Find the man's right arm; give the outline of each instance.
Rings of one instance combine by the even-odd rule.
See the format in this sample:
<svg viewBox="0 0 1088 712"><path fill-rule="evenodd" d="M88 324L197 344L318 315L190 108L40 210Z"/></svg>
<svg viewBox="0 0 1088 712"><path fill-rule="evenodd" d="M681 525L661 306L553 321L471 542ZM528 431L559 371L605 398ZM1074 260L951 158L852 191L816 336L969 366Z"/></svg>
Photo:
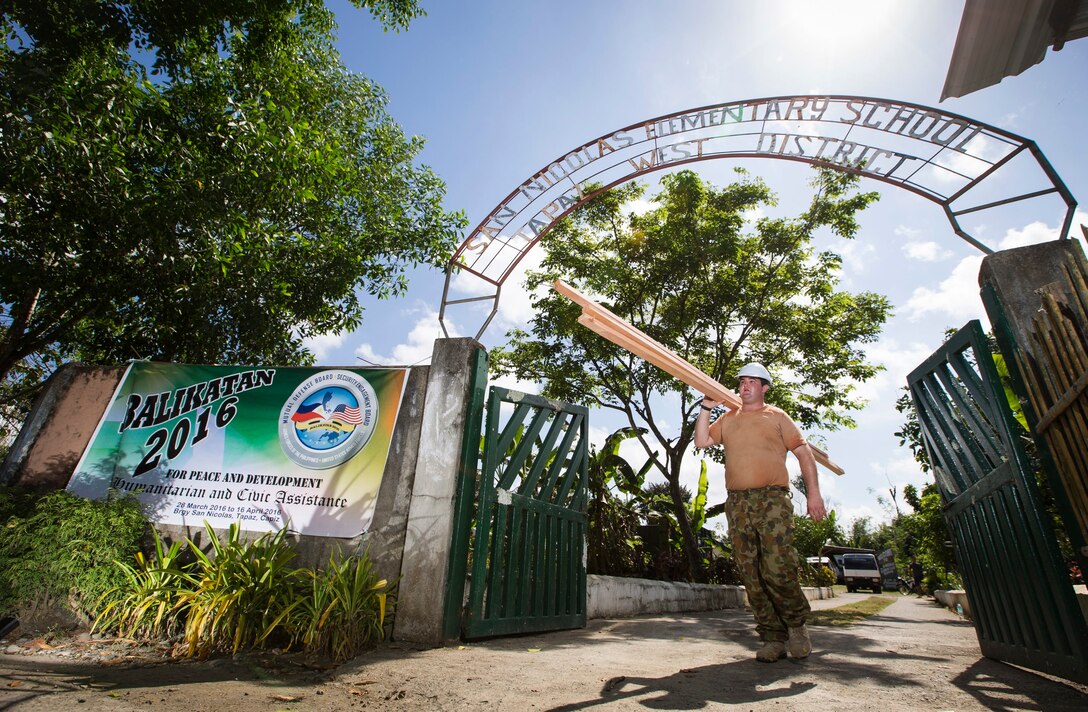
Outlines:
<svg viewBox="0 0 1088 712"><path fill-rule="evenodd" d="M694 441L695 448L706 448L718 443L716 439L712 434L710 427L710 418L711 410L721 404L721 401L715 401L704 396L699 411L695 426Z"/></svg>

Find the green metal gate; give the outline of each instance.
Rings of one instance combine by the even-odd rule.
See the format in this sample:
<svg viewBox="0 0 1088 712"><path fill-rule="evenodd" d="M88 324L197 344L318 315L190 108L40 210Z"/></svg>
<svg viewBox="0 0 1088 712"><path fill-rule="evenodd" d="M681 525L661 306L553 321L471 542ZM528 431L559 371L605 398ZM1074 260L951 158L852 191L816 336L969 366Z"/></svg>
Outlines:
<svg viewBox="0 0 1088 712"><path fill-rule="evenodd" d="M498 387L491 387L487 404L474 522L468 507L456 527L464 531L471 527L471 578L460 632L465 639L582 627L586 621L586 571L585 562L588 465L588 409Z"/></svg>
<svg viewBox="0 0 1088 712"><path fill-rule="evenodd" d="M976 319L962 329L909 376L908 383L939 490L945 502L945 517L962 574L983 655L1075 680L1088 682L1088 630L1059 554L1052 529L1040 502L1034 477L1018 438L1023 432L1014 421L981 326Z"/></svg>

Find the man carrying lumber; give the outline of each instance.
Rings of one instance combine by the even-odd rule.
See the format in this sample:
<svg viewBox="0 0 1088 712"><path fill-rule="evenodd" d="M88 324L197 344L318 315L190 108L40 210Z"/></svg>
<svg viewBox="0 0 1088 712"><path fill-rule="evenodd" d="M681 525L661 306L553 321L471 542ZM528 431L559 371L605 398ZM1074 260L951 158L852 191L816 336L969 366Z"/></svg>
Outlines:
<svg viewBox="0 0 1088 712"><path fill-rule="evenodd" d="M725 508L734 558L737 563L762 643L756 657L762 662L775 662L788 654L795 658L806 658L812 649L805 622L811 609L797 578L797 556L793 542L793 512L785 453L795 453L807 489L807 514L817 522L827 515L819 488L815 457L797 426L785 412L763 401L772 381L769 371L758 363L749 363L739 371L740 406L725 413L710 423L710 412L723 402L704 396L695 429L694 445L703 449L719 443L725 450L727 499Z"/></svg>

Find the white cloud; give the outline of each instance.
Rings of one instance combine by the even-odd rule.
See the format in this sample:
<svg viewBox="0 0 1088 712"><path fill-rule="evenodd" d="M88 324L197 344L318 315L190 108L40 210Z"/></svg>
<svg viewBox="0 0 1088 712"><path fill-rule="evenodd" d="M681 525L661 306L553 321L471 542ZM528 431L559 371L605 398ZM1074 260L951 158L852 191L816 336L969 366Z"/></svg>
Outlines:
<svg viewBox="0 0 1088 712"><path fill-rule="evenodd" d="M1035 221L1020 229L1009 229L998 245L998 249L1009 249L1056 240L1060 238L1060 229L1050 227L1041 221ZM1071 237L1079 240L1077 225L1082 225L1088 223L1088 212L1081 210L1075 210L1072 225L1073 233ZM978 232L982 232L981 228Z"/></svg>
<svg viewBox="0 0 1088 712"><path fill-rule="evenodd" d="M852 273L860 273L866 270L868 263L868 259L876 253L876 248L872 243L868 242L844 241L837 246L835 250L843 259L844 266Z"/></svg>
<svg viewBox="0 0 1088 712"><path fill-rule="evenodd" d="M884 472L901 493L904 484L913 484L920 487L921 484L931 481L932 477L922 472L920 464L915 460L913 455L907 447L903 446L898 449L897 456L882 463L871 463L871 469L875 472Z"/></svg>
<svg viewBox="0 0 1088 712"><path fill-rule="evenodd" d="M591 419L588 429L590 444L599 449L604 443L608 436L612 431L608 429L594 426L592 422L595 422Z"/></svg>
<svg viewBox="0 0 1088 712"><path fill-rule="evenodd" d="M950 170L947 171L931 168L929 174L940 183L949 184L957 184L964 180L963 176L974 178L979 176L994 162L1000 158L1003 151L1009 150L1006 145L994 141L980 133L970 140L962 151L945 151L938 155L935 163Z"/></svg>
<svg viewBox="0 0 1088 712"><path fill-rule="evenodd" d="M894 338L886 337L875 343L865 345L864 349L869 362L883 365L886 369L864 383L855 384L854 395L871 403L875 403L888 400L893 401L898 397L898 390L906 381L907 375L931 354L936 345L917 342L903 343ZM866 419L894 415L894 412L886 413L875 413L866 410Z"/></svg>
<svg viewBox="0 0 1088 712"><path fill-rule="evenodd" d="M1000 249L1009 249L1051 241L1058 239L1058 229L1051 228L1041 221L1036 221L1019 230L1015 229L1008 230L999 245Z"/></svg>
<svg viewBox="0 0 1088 712"><path fill-rule="evenodd" d="M337 334L327 333L309 337L303 340L303 345L314 355L316 363L323 363L332 351L338 348L343 344L344 338L344 334Z"/></svg>
<svg viewBox="0 0 1088 712"><path fill-rule="evenodd" d="M984 311L980 297L977 279L983 257L979 255L965 258L958 263L950 276L943 280L935 290L925 286L916 288L907 303L905 310L909 321L916 322L928 315L943 315L960 321L981 317Z"/></svg>
<svg viewBox="0 0 1088 712"><path fill-rule="evenodd" d="M958 263L949 276L940 283L936 289L922 287L916 288L906 306L906 313L910 321L917 321L928 314L941 315L958 320L984 317L984 309L979 295L978 276L983 257L978 254L964 258ZM1056 240L1059 236L1059 230L1048 226L1039 220L1019 229L1009 229L998 244L998 249L1004 250ZM1088 213L1078 210L1074 216L1074 224L1088 223Z"/></svg>
<svg viewBox="0 0 1088 712"><path fill-rule="evenodd" d="M743 223L746 229L752 229L758 221L766 216L766 212L763 205L758 205L754 207L741 212Z"/></svg>
<svg viewBox="0 0 1088 712"><path fill-rule="evenodd" d="M1017 131L1020 127L1020 120L1021 114L1025 111L1026 107L1016 111L1012 111L1005 114L996 124L1011 131Z"/></svg>
<svg viewBox="0 0 1088 712"><path fill-rule="evenodd" d="M952 251L942 247L934 241L912 241L902 245L902 251L908 258L921 261L930 262L941 261L953 255Z"/></svg>
<svg viewBox="0 0 1088 712"><path fill-rule="evenodd" d="M853 522L857 521L864 518L869 518L872 525L876 526L881 523L886 519L886 513L871 505L863 504L850 506L839 505L835 507L836 517L836 521L845 531L849 532Z"/></svg>
<svg viewBox="0 0 1088 712"><path fill-rule="evenodd" d="M489 385L497 386L529 394L539 394L542 390L542 385L538 382L521 380L514 376L510 375L503 375L489 381ZM592 431L590 441L595 444L599 444L593 438ZM603 436L600 442L603 442Z"/></svg>
<svg viewBox="0 0 1088 712"><path fill-rule="evenodd" d="M899 237L903 237L909 240L915 241L922 236L923 232L921 230L903 225L899 225L893 230L893 234Z"/></svg>
<svg viewBox="0 0 1088 712"><path fill-rule="evenodd" d="M498 307L497 319L499 328L525 327L536 312L531 301L533 294L525 288L525 279L526 271L539 269L545 255L542 248L533 247L505 281ZM542 295L550 289L550 285L542 285L536 290L535 295Z"/></svg>
<svg viewBox="0 0 1088 712"><path fill-rule="evenodd" d="M531 301L531 294L524 285L526 271L539 268L544 256L542 249L534 245L528 251L520 262L502 284L495 317L488 329L503 330L515 327L524 327L535 313ZM468 272L459 272L454 277L451 284L451 291L471 297L490 296L496 294L496 287ZM479 303L488 309L492 308L492 302L483 301ZM543 285L539 288L538 293L543 293L548 287ZM486 317L486 312L480 315L480 324Z"/></svg>
<svg viewBox="0 0 1088 712"><path fill-rule="evenodd" d="M405 342L394 346L390 354L386 355L379 354L370 343L363 342L355 350L354 354L370 364L383 365L414 365L429 360L432 354L435 340L446 337L438 320L438 313L422 303L415 313L422 314L408 334ZM447 319L446 324L451 337L458 336L456 326Z"/></svg>
<svg viewBox="0 0 1088 712"><path fill-rule="evenodd" d="M625 215L632 214L640 216L646 214L658 206L654 202L644 198L640 198L627 202L622 206L621 213Z"/></svg>

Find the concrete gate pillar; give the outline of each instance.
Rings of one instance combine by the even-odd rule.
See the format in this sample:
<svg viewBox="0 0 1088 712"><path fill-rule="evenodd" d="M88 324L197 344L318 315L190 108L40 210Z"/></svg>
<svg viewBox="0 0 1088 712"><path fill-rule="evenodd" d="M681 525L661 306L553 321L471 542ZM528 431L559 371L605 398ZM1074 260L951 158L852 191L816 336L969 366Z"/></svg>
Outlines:
<svg viewBox="0 0 1088 712"><path fill-rule="evenodd" d="M478 372L483 364L483 381L486 381L486 353L481 344L471 338L437 339L433 350L420 431L419 450L405 538L402 569L393 634L395 639L430 644L439 644L443 641L444 607L450 562L457 487L463 449L468 440L464 430L470 416L474 390L483 389ZM471 438L478 444L478 434Z"/></svg>
<svg viewBox="0 0 1088 712"><path fill-rule="evenodd" d="M1034 356L1035 350L1031 337L1034 316L1042 307L1042 289L1047 288L1064 302L1073 298L1068 282L1063 277L1063 268L1069 259L1083 263L1085 258L1078 240L1067 239L1000 251L986 256L983 260L979 275L979 283L988 316L1000 343L1003 338L1012 339L1001 345L1003 350L1014 343L1022 353ZM1000 313L996 313L994 301L987 298L987 290L1000 302ZM1007 334L999 323L1003 319L1008 325Z"/></svg>

